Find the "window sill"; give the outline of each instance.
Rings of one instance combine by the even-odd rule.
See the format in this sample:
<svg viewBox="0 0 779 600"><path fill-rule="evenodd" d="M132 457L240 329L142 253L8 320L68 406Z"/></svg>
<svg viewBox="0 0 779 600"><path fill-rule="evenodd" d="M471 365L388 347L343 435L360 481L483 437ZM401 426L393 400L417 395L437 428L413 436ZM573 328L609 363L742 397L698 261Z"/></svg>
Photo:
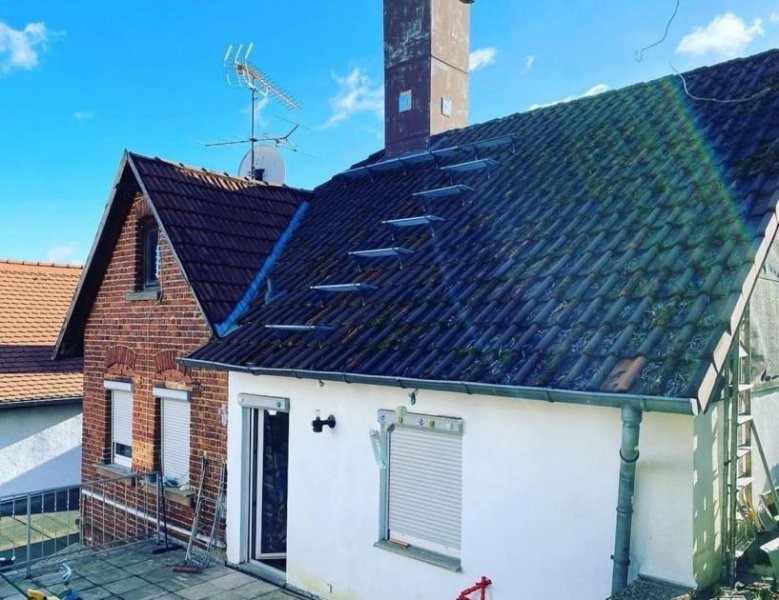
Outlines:
<svg viewBox="0 0 779 600"><path fill-rule="evenodd" d="M196 505L194 501L195 493L191 488L187 489L182 489L178 487L163 487L163 493L166 501L192 508ZM142 485L148 487L152 493L157 494L157 486L156 477L155 477L142 481Z"/></svg>
<svg viewBox="0 0 779 600"><path fill-rule="evenodd" d="M766 392L775 390L779 388L779 380L777 379L764 382L760 382L753 385L753 392Z"/></svg>
<svg viewBox="0 0 779 600"><path fill-rule="evenodd" d="M126 297L126 301L154 301L159 300L161 293L159 288L152 288L150 289L142 290L128 293Z"/></svg>
<svg viewBox="0 0 779 600"><path fill-rule="evenodd" d="M166 487L163 492L166 500L176 504L193 508L194 506L194 499L195 493L191 490L181 490L180 488L172 487Z"/></svg>
<svg viewBox="0 0 779 600"><path fill-rule="evenodd" d="M105 478L110 478L125 477L134 473L130 468L112 463L98 463L94 465L97 474ZM134 479L128 479L124 485L133 486L134 484Z"/></svg>
<svg viewBox="0 0 779 600"><path fill-rule="evenodd" d="M462 572L460 559L444 555L417 547L411 546L404 546L392 543L387 540L380 540L374 544L374 547L421 561L454 572Z"/></svg>

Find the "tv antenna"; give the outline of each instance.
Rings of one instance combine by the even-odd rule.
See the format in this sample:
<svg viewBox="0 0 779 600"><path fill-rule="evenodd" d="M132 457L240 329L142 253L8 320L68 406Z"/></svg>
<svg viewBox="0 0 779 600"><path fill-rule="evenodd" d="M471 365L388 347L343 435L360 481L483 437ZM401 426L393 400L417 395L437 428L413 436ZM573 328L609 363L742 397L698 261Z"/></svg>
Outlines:
<svg viewBox="0 0 779 600"><path fill-rule="evenodd" d="M215 142L205 144L206 147L210 147L230 145L241 144L251 142L270 142L273 146L287 149L295 152L299 152L299 148L297 144L292 141L291 137L301 126L296 123L292 123L293 127L284 135L274 135L269 133L265 133L260 137L256 137L244 139Z"/></svg>
<svg viewBox="0 0 779 600"><path fill-rule="evenodd" d="M256 134L256 106L258 94L265 98L271 97L289 109L297 109L301 107L301 103L295 98L284 90L248 61L253 48L253 41L244 49L243 43L238 46L233 53L233 44L229 45L223 59L223 63L228 84L250 89L251 95L251 135L247 140L210 144L206 144L210 146L249 142L251 146L250 154L251 158L251 165L255 165L255 145L261 141L273 141L275 145L297 150L296 146L291 142L290 137L297 128L297 126L284 136L265 136L259 139Z"/></svg>

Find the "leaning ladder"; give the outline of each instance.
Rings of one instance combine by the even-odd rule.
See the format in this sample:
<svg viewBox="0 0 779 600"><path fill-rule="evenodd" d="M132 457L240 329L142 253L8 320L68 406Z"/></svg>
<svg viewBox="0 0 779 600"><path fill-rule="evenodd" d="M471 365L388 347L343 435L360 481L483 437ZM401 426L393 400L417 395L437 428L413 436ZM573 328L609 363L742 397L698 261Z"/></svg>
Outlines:
<svg viewBox="0 0 779 600"><path fill-rule="evenodd" d="M738 331L730 359L730 380L725 392L725 438L723 463L725 478L724 495L725 503L723 532L726 551L724 555L724 577L731 585L735 582L737 561L754 542L757 532L756 525L759 521L753 500L752 453L753 431L751 371L751 358L749 313L747 309Z"/></svg>

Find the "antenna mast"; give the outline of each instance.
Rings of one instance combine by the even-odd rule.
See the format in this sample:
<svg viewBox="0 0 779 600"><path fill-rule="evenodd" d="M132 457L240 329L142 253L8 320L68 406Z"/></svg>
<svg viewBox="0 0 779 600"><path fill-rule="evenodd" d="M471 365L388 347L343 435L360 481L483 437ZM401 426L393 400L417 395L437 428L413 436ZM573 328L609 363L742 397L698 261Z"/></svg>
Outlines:
<svg viewBox="0 0 779 600"><path fill-rule="evenodd" d="M258 93L264 97L271 96L289 109L297 109L301 107L300 102L290 94L285 91L248 61L253 48L253 42L250 42L244 51L243 44L239 45L233 54L233 44L229 45L223 60L228 85L235 85L248 88L251 93L251 136L248 140L251 144L251 164L253 170L255 158L255 146L258 139L256 135L256 103Z"/></svg>

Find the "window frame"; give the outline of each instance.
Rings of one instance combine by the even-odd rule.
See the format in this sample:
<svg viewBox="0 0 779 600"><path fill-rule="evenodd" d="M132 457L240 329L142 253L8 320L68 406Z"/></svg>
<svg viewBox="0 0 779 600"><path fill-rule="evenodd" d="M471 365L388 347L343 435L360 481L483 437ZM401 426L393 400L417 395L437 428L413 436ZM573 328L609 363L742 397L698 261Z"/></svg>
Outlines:
<svg viewBox="0 0 779 600"><path fill-rule="evenodd" d="M134 408L133 385L127 382L104 380L104 388L108 391L109 414L108 433L109 463L125 469L132 470L134 431ZM129 445L116 441L117 435L116 430L117 404L120 400L129 403ZM117 442L129 449L129 456L117 452Z"/></svg>
<svg viewBox="0 0 779 600"><path fill-rule="evenodd" d="M400 92L398 98L398 113L400 114L408 112L412 110L413 106L413 95L411 89L407 89Z"/></svg>
<svg viewBox="0 0 779 600"><path fill-rule="evenodd" d="M404 555L453 571L461 571L462 541L462 452L463 422L461 418L387 410L379 410L378 419L381 427L380 436L381 452L384 456L381 462L379 539L374 546L396 553ZM456 469L459 473L459 499L460 503L459 524L459 548L445 548L435 541L405 534L392 536L390 526L392 451L392 436L396 430L414 431L439 436L450 436L458 438L460 464Z"/></svg>
<svg viewBox="0 0 779 600"><path fill-rule="evenodd" d="M148 217L141 222L140 233L139 287L142 290L155 290L160 288L161 256L159 238L159 228L156 220L152 217Z"/></svg>
<svg viewBox="0 0 779 600"><path fill-rule="evenodd" d="M186 465L186 472L185 477L178 476L170 478L176 481L176 487L181 487L189 484L191 475L189 467L191 455L191 395L189 391L183 390L179 390L155 386L153 389L153 394L155 398L160 404L160 422L159 435L160 451L159 470L164 482L168 476L166 469L165 449L166 413L165 407L167 403L186 404L188 421L186 435L188 444L186 448L181 448L181 451L186 453L186 456L179 457L182 463Z"/></svg>
<svg viewBox="0 0 779 600"><path fill-rule="evenodd" d="M441 97L441 115L447 118L452 118L453 114L453 100L448 97Z"/></svg>

